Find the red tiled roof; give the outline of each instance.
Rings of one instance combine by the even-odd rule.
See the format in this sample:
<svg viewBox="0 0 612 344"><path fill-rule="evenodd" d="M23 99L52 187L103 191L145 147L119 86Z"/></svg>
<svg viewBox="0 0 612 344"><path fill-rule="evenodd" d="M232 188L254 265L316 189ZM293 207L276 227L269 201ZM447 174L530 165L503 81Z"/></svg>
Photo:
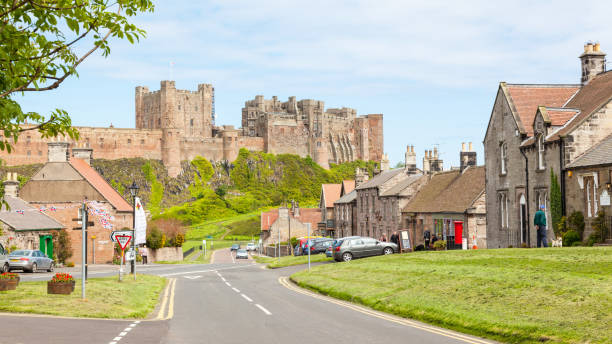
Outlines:
<svg viewBox="0 0 612 344"><path fill-rule="evenodd" d="M270 229L271 225L275 223L279 216L279 214L278 209L274 209L274 210L262 213L261 218L261 230L263 231L267 231Z"/></svg>
<svg viewBox="0 0 612 344"><path fill-rule="evenodd" d="M342 183L342 196L347 194L354 190L355 188L355 180L344 180Z"/></svg>
<svg viewBox="0 0 612 344"><path fill-rule="evenodd" d="M570 110L560 110L548 109L547 107L547 112L552 125L555 126L562 126L564 125L580 111L574 109Z"/></svg>
<svg viewBox="0 0 612 344"><path fill-rule="evenodd" d="M311 223L311 232L314 232L317 228L318 223L321 222L321 216L322 216L320 208L299 208L299 216L292 216L296 219L303 223Z"/></svg>
<svg viewBox="0 0 612 344"><path fill-rule="evenodd" d="M88 181L92 187L98 191L118 212L132 212L133 210L132 206L109 184L89 165L84 160L76 158L70 158L70 163L84 179Z"/></svg>
<svg viewBox="0 0 612 344"><path fill-rule="evenodd" d="M512 102L514 105L520 121L519 128L529 136L533 136L533 129L532 125L538 106L561 107L581 88L577 85L518 85L508 84L507 89Z"/></svg>
<svg viewBox="0 0 612 344"><path fill-rule="evenodd" d="M325 204L326 208L333 208L334 206L334 202L338 200L340 197L340 195L342 184L322 184L322 196L325 200Z"/></svg>

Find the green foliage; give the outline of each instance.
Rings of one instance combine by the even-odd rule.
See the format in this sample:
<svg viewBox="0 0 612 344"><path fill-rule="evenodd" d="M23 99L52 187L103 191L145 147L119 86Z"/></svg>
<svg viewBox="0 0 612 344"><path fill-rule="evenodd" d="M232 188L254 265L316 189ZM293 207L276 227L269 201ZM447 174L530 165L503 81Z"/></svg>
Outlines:
<svg viewBox="0 0 612 344"><path fill-rule="evenodd" d="M562 237L564 247L571 247L576 242L580 243L581 239L579 233L574 230L570 230L563 234L563 239Z"/></svg>
<svg viewBox="0 0 612 344"><path fill-rule="evenodd" d="M122 195L126 194L125 193L125 188L123 184L114 179L113 178L110 182L111 186L118 192Z"/></svg>
<svg viewBox="0 0 612 344"><path fill-rule="evenodd" d="M164 193L164 188L162 184L158 181L157 176L153 172L150 162L147 161L142 167L142 171L144 175L146 180L151 186L151 192L150 192L148 208L152 216L156 216L160 214L162 209L162 201Z"/></svg>
<svg viewBox="0 0 612 344"><path fill-rule="evenodd" d="M562 198L560 185L557 176L551 167L550 173L551 187L550 202L551 216L551 220L554 232L556 236L559 236L563 233L558 230L559 226L562 216Z"/></svg>
<svg viewBox="0 0 612 344"><path fill-rule="evenodd" d="M54 110L47 116L34 112L23 111L16 98L26 92L36 92L57 89L70 75L77 75L77 66L98 48L105 57L111 52L108 38L126 39L131 43L144 36L145 32L129 22L128 18L143 12L151 12L154 7L150 0L123 0L116 2L109 2L105 0L81 0L15 1L3 0L0 6L0 15L2 22L0 29L0 92L0 131L2 135L0 142L0 150L5 150L10 153L20 134L27 130L37 130L43 138L54 137L60 135L78 139L79 135L66 111L59 109ZM89 47L83 46L84 42L91 42ZM21 127L27 123L33 125L26 128Z"/></svg>
<svg viewBox="0 0 612 344"><path fill-rule="evenodd" d="M577 232L579 236L579 240L582 240L583 235L584 231L585 225L584 215L579 211L574 211L569 216L567 225L568 229Z"/></svg>
<svg viewBox="0 0 612 344"><path fill-rule="evenodd" d="M57 259L60 263L67 263L65 262L73 256L71 242L68 234L66 230L62 229L63 230L59 230L59 233L55 232L53 233L54 245L55 249L54 250L54 254L56 255Z"/></svg>
<svg viewBox="0 0 612 344"><path fill-rule="evenodd" d="M195 178L196 184L203 184L207 183L214 174L214 169L211 163L206 159L198 155L194 160L191 161L191 165L196 168L197 177Z"/></svg>
<svg viewBox="0 0 612 344"><path fill-rule="evenodd" d="M293 237L290 239L291 245L292 248L296 246L298 242L297 238L295 237Z"/></svg>
<svg viewBox="0 0 612 344"><path fill-rule="evenodd" d="M602 242L605 237L605 234L608 229L605 217L605 212L602 210L598 212L597 217L593 220L591 224L593 232L589 237L588 243L594 242L588 246L592 246L595 242L596 243Z"/></svg>
<svg viewBox="0 0 612 344"><path fill-rule="evenodd" d="M156 227L152 227L154 228L149 228L147 232L146 244L148 248L154 249L158 249L162 247L163 247L162 238L162 232Z"/></svg>
<svg viewBox="0 0 612 344"><path fill-rule="evenodd" d="M555 233L558 236L556 237L561 236L567 231L568 221L566 216L562 216L556 228Z"/></svg>
<svg viewBox="0 0 612 344"><path fill-rule="evenodd" d="M445 250L446 248L446 244L447 244L445 240L439 240L434 243L433 248L436 250Z"/></svg>
<svg viewBox="0 0 612 344"><path fill-rule="evenodd" d="M237 214L236 212L228 207L225 201L218 196L214 191L208 188L206 189L201 189L199 193L200 197L194 201L182 204L168 209L162 214L157 217L162 218L172 218L179 219L182 223L190 225L200 223L207 220L229 217Z"/></svg>

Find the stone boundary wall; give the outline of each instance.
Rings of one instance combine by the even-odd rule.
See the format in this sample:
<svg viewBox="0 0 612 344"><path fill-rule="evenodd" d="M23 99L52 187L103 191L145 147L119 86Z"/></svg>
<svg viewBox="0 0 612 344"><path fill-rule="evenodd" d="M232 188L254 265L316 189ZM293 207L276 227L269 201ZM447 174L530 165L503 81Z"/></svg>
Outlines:
<svg viewBox="0 0 612 344"><path fill-rule="evenodd" d="M147 259L148 263L152 263L158 261L183 261L183 253L181 247L166 247L154 250L149 248L148 253Z"/></svg>

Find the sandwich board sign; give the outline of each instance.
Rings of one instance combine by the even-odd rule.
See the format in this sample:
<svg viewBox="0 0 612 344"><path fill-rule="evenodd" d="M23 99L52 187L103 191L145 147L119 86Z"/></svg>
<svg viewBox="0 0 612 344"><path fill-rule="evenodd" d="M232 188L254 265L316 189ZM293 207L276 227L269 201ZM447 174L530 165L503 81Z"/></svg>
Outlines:
<svg viewBox="0 0 612 344"><path fill-rule="evenodd" d="M121 250L125 250L125 249L128 245L130 242L132 238L131 234L129 235L115 235L115 238L119 244Z"/></svg>

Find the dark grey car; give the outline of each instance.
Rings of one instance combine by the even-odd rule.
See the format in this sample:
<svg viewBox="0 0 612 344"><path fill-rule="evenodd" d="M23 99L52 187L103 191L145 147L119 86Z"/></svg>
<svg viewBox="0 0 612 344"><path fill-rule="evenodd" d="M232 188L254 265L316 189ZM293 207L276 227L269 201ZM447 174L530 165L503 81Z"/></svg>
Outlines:
<svg viewBox="0 0 612 344"><path fill-rule="evenodd" d="M50 272L54 270L54 265L53 260L47 257L42 251L38 250L19 250L11 252L9 255L9 260L10 270L22 270L25 272L35 272L38 270L46 270Z"/></svg>
<svg viewBox="0 0 612 344"><path fill-rule="evenodd" d="M360 258L381 255L385 255L395 253L399 251L398 247L396 244L389 242L382 242L372 238L366 237L359 237L355 238L345 239L340 246L336 247L333 252L334 260L339 261L349 261L355 258Z"/></svg>

